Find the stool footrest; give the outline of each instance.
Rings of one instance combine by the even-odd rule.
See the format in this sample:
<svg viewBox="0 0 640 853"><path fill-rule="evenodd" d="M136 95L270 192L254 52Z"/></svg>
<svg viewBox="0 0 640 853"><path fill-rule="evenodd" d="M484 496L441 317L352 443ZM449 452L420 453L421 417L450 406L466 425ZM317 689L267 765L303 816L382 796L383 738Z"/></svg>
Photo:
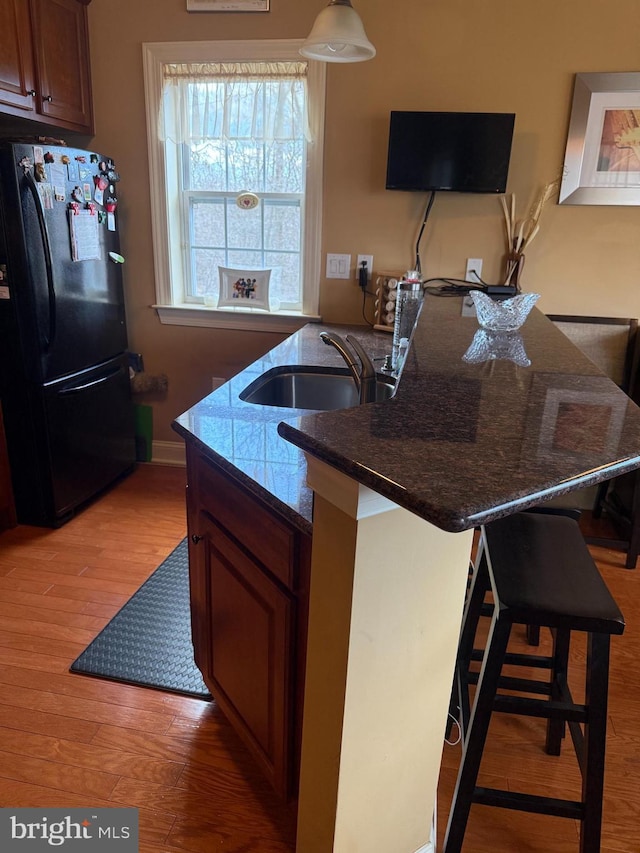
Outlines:
<svg viewBox="0 0 640 853"><path fill-rule="evenodd" d="M567 702L542 700L516 696L508 696L497 694L494 699L493 710L506 713L551 719L561 719L566 721L583 723L587 721L587 710L585 706Z"/></svg>
<svg viewBox="0 0 640 853"><path fill-rule="evenodd" d="M518 678L507 676L501 676L498 683L498 688L509 690L514 690L528 693L532 693L544 695L550 695L551 691L551 684L548 682L543 682L531 679Z"/></svg>
<svg viewBox="0 0 640 853"><path fill-rule="evenodd" d="M554 659L550 656L519 653L507 653L503 662L507 665L527 666L527 667L553 670L554 663Z"/></svg>
<svg viewBox="0 0 640 853"><path fill-rule="evenodd" d="M561 817L572 818L580 820L584 815L584 807L581 802L514 792L497 789L481 787L476 787L473 794L472 801L480 804Z"/></svg>
<svg viewBox="0 0 640 853"><path fill-rule="evenodd" d="M532 668L549 669L553 669L553 657L547 656L510 652L505 655L504 663L507 665L527 666ZM482 661L484 654L484 649L473 649L471 656L471 661Z"/></svg>
<svg viewBox="0 0 640 853"><path fill-rule="evenodd" d="M500 676L498 683L498 687L504 689L513 690L544 695L550 695L551 691L551 684L548 682L544 682L531 679L531 680L506 676ZM478 683L479 673L471 671L467 678L468 684L473 685Z"/></svg>

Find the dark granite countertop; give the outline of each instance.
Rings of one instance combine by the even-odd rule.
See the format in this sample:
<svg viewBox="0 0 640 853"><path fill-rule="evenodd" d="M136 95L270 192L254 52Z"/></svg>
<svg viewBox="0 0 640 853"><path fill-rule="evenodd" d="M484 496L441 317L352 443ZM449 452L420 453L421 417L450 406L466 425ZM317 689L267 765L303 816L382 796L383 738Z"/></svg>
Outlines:
<svg viewBox="0 0 640 853"><path fill-rule="evenodd" d="M239 395L250 383L269 370L286 365L317 365L347 369L336 350L323 344L319 337L321 330L332 330L343 336L354 334L375 361L376 366L381 366L385 355L391 352L391 334L383 332L370 332L367 327L309 324L277 346L175 420L172 427L185 439L194 443L220 467L306 533L312 530L312 492L306 484L306 462L304 453L278 434L278 424L284 419L297 423L306 410L257 405L242 401Z"/></svg>
<svg viewBox="0 0 640 853"><path fill-rule="evenodd" d="M300 364L343 365L337 352L318 341L322 328L333 328L341 334L355 333L370 354L380 358L391 350L391 335L360 327L306 326L174 421L174 429L303 530L311 531L312 496L305 482L306 466L302 449L445 530L460 531L640 466L640 410L537 309L533 310L520 332L520 343L531 364L526 366L508 358L471 362L463 360L479 329L476 318L461 316L462 299L427 296L395 396L388 401L332 412L313 413L244 403L237 396L250 382L274 366ZM480 358L486 341L476 346Z"/></svg>

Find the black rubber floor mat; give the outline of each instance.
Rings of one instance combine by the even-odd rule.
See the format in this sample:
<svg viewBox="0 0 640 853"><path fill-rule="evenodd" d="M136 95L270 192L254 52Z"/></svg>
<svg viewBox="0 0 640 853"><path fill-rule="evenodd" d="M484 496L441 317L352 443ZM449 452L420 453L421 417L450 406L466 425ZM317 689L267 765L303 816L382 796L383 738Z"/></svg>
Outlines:
<svg viewBox="0 0 640 853"><path fill-rule="evenodd" d="M194 661L191 637L187 540L184 539L113 618L69 668L73 672L209 699L210 694Z"/></svg>

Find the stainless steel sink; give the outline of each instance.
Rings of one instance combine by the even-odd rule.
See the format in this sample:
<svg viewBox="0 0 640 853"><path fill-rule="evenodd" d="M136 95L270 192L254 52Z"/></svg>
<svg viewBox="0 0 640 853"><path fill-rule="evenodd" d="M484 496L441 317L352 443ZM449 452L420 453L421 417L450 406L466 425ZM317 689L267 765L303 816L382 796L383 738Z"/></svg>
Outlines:
<svg viewBox="0 0 640 853"><path fill-rule="evenodd" d="M359 405L359 394L352 377L347 370L305 366L277 367L263 374L240 393L240 399L246 402L262 405L290 408L321 410L335 410ZM376 387L376 400L381 401L389 398L393 395L395 388L392 380L386 377L379 376Z"/></svg>

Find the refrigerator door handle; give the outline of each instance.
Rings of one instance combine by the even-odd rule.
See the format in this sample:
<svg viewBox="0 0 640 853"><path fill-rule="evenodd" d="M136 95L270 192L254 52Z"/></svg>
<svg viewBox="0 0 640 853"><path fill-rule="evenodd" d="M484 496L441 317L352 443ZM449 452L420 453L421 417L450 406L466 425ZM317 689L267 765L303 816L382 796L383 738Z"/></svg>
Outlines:
<svg viewBox="0 0 640 853"><path fill-rule="evenodd" d="M68 388L65 389L59 392L59 397L68 396L86 391L87 389L95 387L107 382L116 375L122 372L122 368L119 367L110 371L102 377L86 383Z"/></svg>
<svg viewBox="0 0 640 853"><path fill-rule="evenodd" d="M45 350L49 350L54 342L56 329L56 299L50 242L42 203L34 176L28 168L24 173L27 185L33 197L42 241L47 278L49 313L49 324L48 334L45 338Z"/></svg>

